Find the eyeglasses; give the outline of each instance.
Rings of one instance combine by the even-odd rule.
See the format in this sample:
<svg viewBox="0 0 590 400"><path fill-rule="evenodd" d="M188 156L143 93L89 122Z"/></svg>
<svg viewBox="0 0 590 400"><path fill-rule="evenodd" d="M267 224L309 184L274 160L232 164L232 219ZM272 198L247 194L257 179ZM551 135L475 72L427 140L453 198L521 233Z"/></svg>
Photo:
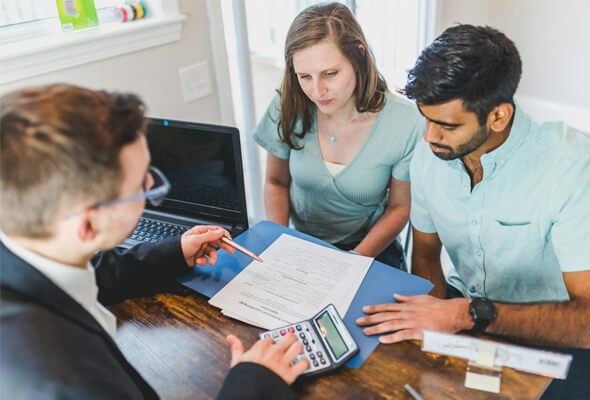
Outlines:
<svg viewBox="0 0 590 400"><path fill-rule="evenodd" d="M154 167L150 167L143 184L143 191L137 194L117 199L107 200L95 203L91 208L98 208L111 206L123 203L141 200L148 200L152 205L156 206L160 205L171 188L171 184L162 172L158 169ZM83 210L68 213L67 217L72 217L81 214ZM151 186L149 190L147 189Z"/></svg>

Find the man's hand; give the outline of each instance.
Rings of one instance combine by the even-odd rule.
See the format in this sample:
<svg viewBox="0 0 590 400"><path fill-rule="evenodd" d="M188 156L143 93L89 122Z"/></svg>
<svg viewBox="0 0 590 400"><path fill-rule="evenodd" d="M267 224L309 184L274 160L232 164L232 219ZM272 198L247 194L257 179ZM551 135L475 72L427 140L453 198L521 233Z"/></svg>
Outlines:
<svg viewBox="0 0 590 400"><path fill-rule="evenodd" d="M397 303L388 303L363 307L364 312L371 315L357 319L357 326L370 326L364 329L364 333L368 335L385 334L379 337L380 343L394 343L406 340L422 340L423 329L427 329L452 333L473 328L473 321L469 313L469 300L463 298L442 300L429 295L405 296L393 294Z"/></svg>
<svg viewBox="0 0 590 400"><path fill-rule="evenodd" d="M223 236L231 238L230 234L223 228L216 226L196 226L183 234L181 238L181 247L187 265L191 267L195 265L203 266L207 264L214 265L217 259L217 249L222 248L231 253L234 253L234 249L220 240Z"/></svg>
<svg viewBox="0 0 590 400"><path fill-rule="evenodd" d="M309 360L303 359L292 365L291 364L295 357L303 352L302 344L297 341L297 337L292 334L288 334L279 343L275 343L271 338L262 339L258 341L246 352L240 339L233 335L228 335L226 339L231 348L231 368L241 362L249 362L261 365L271 370L284 380L287 384L291 385L299 375L300 375L309 367Z"/></svg>

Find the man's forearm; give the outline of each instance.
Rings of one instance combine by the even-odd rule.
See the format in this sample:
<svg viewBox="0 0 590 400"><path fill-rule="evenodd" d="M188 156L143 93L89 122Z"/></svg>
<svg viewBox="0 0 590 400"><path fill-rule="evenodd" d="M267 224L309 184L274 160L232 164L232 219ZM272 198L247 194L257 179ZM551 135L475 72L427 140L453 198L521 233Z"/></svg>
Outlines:
<svg viewBox="0 0 590 400"><path fill-rule="evenodd" d="M412 266L411 268L412 274L419 276L432 282L434 287L430 293L433 296L443 299L447 298L447 284L443 272L440 258L418 257L414 255L412 258Z"/></svg>
<svg viewBox="0 0 590 400"><path fill-rule="evenodd" d="M584 298L579 298L566 302L523 305L496 303L498 315L495 321L486 329L486 333L496 334L520 339L530 343L546 345L556 345L573 347L590 348L590 299Z"/></svg>
<svg viewBox="0 0 590 400"><path fill-rule="evenodd" d="M148 295L155 291L161 290L174 281L176 276L189 271L183 256L179 238L170 238L156 244L150 243L141 244L129 249L115 249L98 253L92 260L95 270L97 285L99 289L98 297L100 302L104 304L114 304L127 298Z"/></svg>

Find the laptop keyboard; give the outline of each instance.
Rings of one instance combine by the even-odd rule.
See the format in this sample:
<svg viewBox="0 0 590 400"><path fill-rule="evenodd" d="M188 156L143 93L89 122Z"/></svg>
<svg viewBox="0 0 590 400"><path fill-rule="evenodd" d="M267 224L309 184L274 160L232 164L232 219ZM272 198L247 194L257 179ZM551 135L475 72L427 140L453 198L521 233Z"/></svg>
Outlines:
<svg viewBox="0 0 590 400"><path fill-rule="evenodd" d="M153 243L165 239L182 235L182 234L190 228L183 226L149 219L141 217L133 232L129 238L140 242L149 242Z"/></svg>

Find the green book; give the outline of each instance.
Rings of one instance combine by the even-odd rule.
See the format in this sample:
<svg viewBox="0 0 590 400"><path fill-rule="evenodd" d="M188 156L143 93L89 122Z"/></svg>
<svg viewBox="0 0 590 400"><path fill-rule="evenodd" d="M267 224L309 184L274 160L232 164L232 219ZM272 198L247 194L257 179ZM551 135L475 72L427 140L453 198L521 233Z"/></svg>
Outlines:
<svg viewBox="0 0 590 400"><path fill-rule="evenodd" d="M59 16L61 22L62 30L65 32L73 31L90 28L98 26L98 18L94 0L57 0L57 4Z"/></svg>

